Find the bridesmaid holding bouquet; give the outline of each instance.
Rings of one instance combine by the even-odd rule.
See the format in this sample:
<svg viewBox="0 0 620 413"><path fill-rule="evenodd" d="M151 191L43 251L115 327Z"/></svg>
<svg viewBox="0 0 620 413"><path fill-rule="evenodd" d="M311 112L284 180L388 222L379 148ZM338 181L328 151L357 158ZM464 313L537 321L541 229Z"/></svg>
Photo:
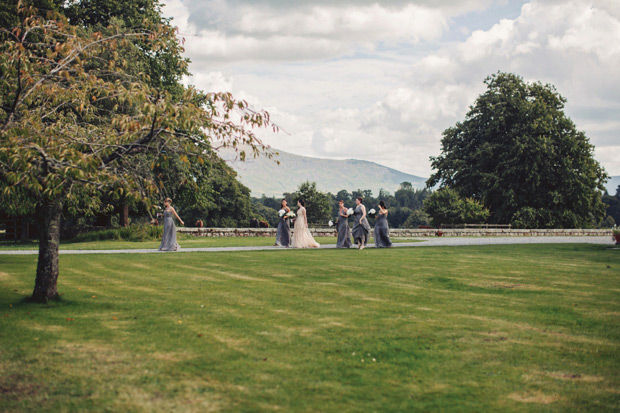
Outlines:
<svg viewBox="0 0 620 413"><path fill-rule="evenodd" d="M354 213L354 223L352 231L353 237L355 242L358 246L358 249L364 249L368 241L368 237L370 230L370 226L366 214L366 209L363 203L363 197L357 197L355 203L356 201L356 207Z"/></svg>
<svg viewBox="0 0 620 413"><path fill-rule="evenodd" d="M290 241L291 237L290 234L291 230L289 217L290 209L287 205L286 199L281 200L281 208L279 211L280 219L277 227L276 238L275 246L288 247L290 246Z"/></svg>
<svg viewBox="0 0 620 413"><path fill-rule="evenodd" d="M388 211L385 204L382 199L379 204L379 211L376 220L374 230L374 238L376 247L381 248L391 247L392 243L389 236L389 229L387 219Z"/></svg>
<svg viewBox="0 0 620 413"><path fill-rule="evenodd" d="M337 241L337 248L350 248L352 244L351 243L351 232L348 223L348 210L345 208L343 200L339 200L339 215L337 225L337 232L338 236Z"/></svg>

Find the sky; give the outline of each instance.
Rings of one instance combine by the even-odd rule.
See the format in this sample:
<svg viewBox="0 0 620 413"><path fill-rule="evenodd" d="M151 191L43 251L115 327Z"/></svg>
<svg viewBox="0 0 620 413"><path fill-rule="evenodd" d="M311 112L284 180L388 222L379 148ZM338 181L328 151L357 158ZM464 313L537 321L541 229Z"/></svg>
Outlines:
<svg viewBox="0 0 620 413"><path fill-rule="evenodd" d="M185 56L191 59L191 76L186 82L208 92L231 92L236 98L247 100L254 108L267 110L281 130L276 134L267 129L258 131L258 136L274 148L301 155L338 159L352 158L372 161L415 175L427 177L432 173L429 157L439 155L442 132L462 120L477 97L485 91L484 78L499 71L515 73L527 81L552 84L567 100L565 112L595 147L595 157L610 175L620 175L620 0L418 0L414 1L324 0L164 0L163 14L170 17L184 39Z"/></svg>

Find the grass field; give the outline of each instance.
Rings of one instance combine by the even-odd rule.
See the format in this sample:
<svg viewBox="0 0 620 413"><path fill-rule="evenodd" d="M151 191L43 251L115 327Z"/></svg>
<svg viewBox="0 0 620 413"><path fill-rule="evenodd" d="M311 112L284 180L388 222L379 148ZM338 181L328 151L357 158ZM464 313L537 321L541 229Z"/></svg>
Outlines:
<svg viewBox="0 0 620 413"><path fill-rule="evenodd" d="M182 248L234 247L257 246L272 246L275 242L275 237L198 237L190 235L178 234L177 239ZM140 242L126 241L106 240L104 241L78 242L66 241L61 242L60 249L71 250L125 249L131 250L136 249L158 249L162 240L144 241ZM0 241L0 250L34 250L38 249L38 241L21 242L7 241ZM336 244L337 237L315 237L316 241L323 245ZM392 242L396 243L403 242L416 242L411 238L392 238ZM374 244L374 238L369 238L369 244Z"/></svg>
<svg viewBox="0 0 620 413"><path fill-rule="evenodd" d="M400 248L387 250L342 250L112 255L61 255L59 287L64 300L43 306L23 301L33 288L36 256L0 256L0 411L40 410L45 411L410 411L415 410L510 411L619 410L620 402L620 252L597 245L522 245L504 246Z"/></svg>

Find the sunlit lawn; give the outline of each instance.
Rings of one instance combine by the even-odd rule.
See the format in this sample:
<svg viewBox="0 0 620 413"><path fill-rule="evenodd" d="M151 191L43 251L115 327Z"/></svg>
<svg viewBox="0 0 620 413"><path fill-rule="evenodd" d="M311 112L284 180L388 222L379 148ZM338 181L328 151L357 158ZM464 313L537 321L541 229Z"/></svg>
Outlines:
<svg viewBox="0 0 620 413"><path fill-rule="evenodd" d="M0 411L272 411L428 411L619 410L620 402L620 251L597 245L520 245L504 246L402 248L387 250L256 251L215 253L88 255L62 255L59 285L63 301L41 306L22 301L32 290L37 256L0 256Z"/></svg>
<svg viewBox="0 0 620 413"><path fill-rule="evenodd" d="M198 237L190 235L179 234L177 238L178 242L182 248L234 247L257 246L272 246L275 242L275 237ZM66 241L61 242L60 250L73 250L126 249L130 250L135 249L158 249L162 240L144 241L140 242L107 240L105 241L78 242ZM36 241L22 242L0 241L0 251L5 250L34 250L38 249L38 244ZM328 245L336 243L336 237L316 237L315 239L321 244ZM406 242L413 242L413 238L392 238L393 243ZM374 239L371 237L369 242L374 244Z"/></svg>

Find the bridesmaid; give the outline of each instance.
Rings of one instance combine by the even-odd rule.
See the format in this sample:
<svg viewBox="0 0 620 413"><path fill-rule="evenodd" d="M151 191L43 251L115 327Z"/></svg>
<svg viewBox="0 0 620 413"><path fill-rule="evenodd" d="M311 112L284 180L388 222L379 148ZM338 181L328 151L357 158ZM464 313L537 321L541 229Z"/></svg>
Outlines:
<svg viewBox="0 0 620 413"><path fill-rule="evenodd" d="M355 242L358 246L358 249L364 249L368 241L368 236L370 228L366 215L366 209L363 203L363 197L357 197L355 201L356 203L356 207L354 213L354 223L352 231L353 237Z"/></svg>
<svg viewBox="0 0 620 413"><path fill-rule="evenodd" d="M348 215L347 210L344 205L344 201L340 199L339 204L339 215L337 225L337 232L338 236L337 243L337 248L350 248L352 244L351 243L351 234L350 229L348 223Z"/></svg>
<svg viewBox="0 0 620 413"><path fill-rule="evenodd" d="M389 236L389 229L387 219L388 211L385 204L382 199L379 204L379 211L375 222L374 233L375 247L380 248L391 247L392 243Z"/></svg>
<svg viewBox="0 0 620 413"><path fill-rule="evenodd" d="M277 227L276 238L275 246L290 247L290 232L291 232L289 216L285 215L291 211L287 204L286 198L281 201L281 210L284 210L284 215L281 217Z"/></svg>
<svg viewBox="0 0 620 413"><path fill-rule="evenodd" d="M176 240L176 227L174 223L173 216L177 218L182 226L184 223L181 219L177 214L175 210L171 205L172 201L170 198L166 198L164 202L164 225L163 236L159 251L175 251L180 248Z"/></svg>

